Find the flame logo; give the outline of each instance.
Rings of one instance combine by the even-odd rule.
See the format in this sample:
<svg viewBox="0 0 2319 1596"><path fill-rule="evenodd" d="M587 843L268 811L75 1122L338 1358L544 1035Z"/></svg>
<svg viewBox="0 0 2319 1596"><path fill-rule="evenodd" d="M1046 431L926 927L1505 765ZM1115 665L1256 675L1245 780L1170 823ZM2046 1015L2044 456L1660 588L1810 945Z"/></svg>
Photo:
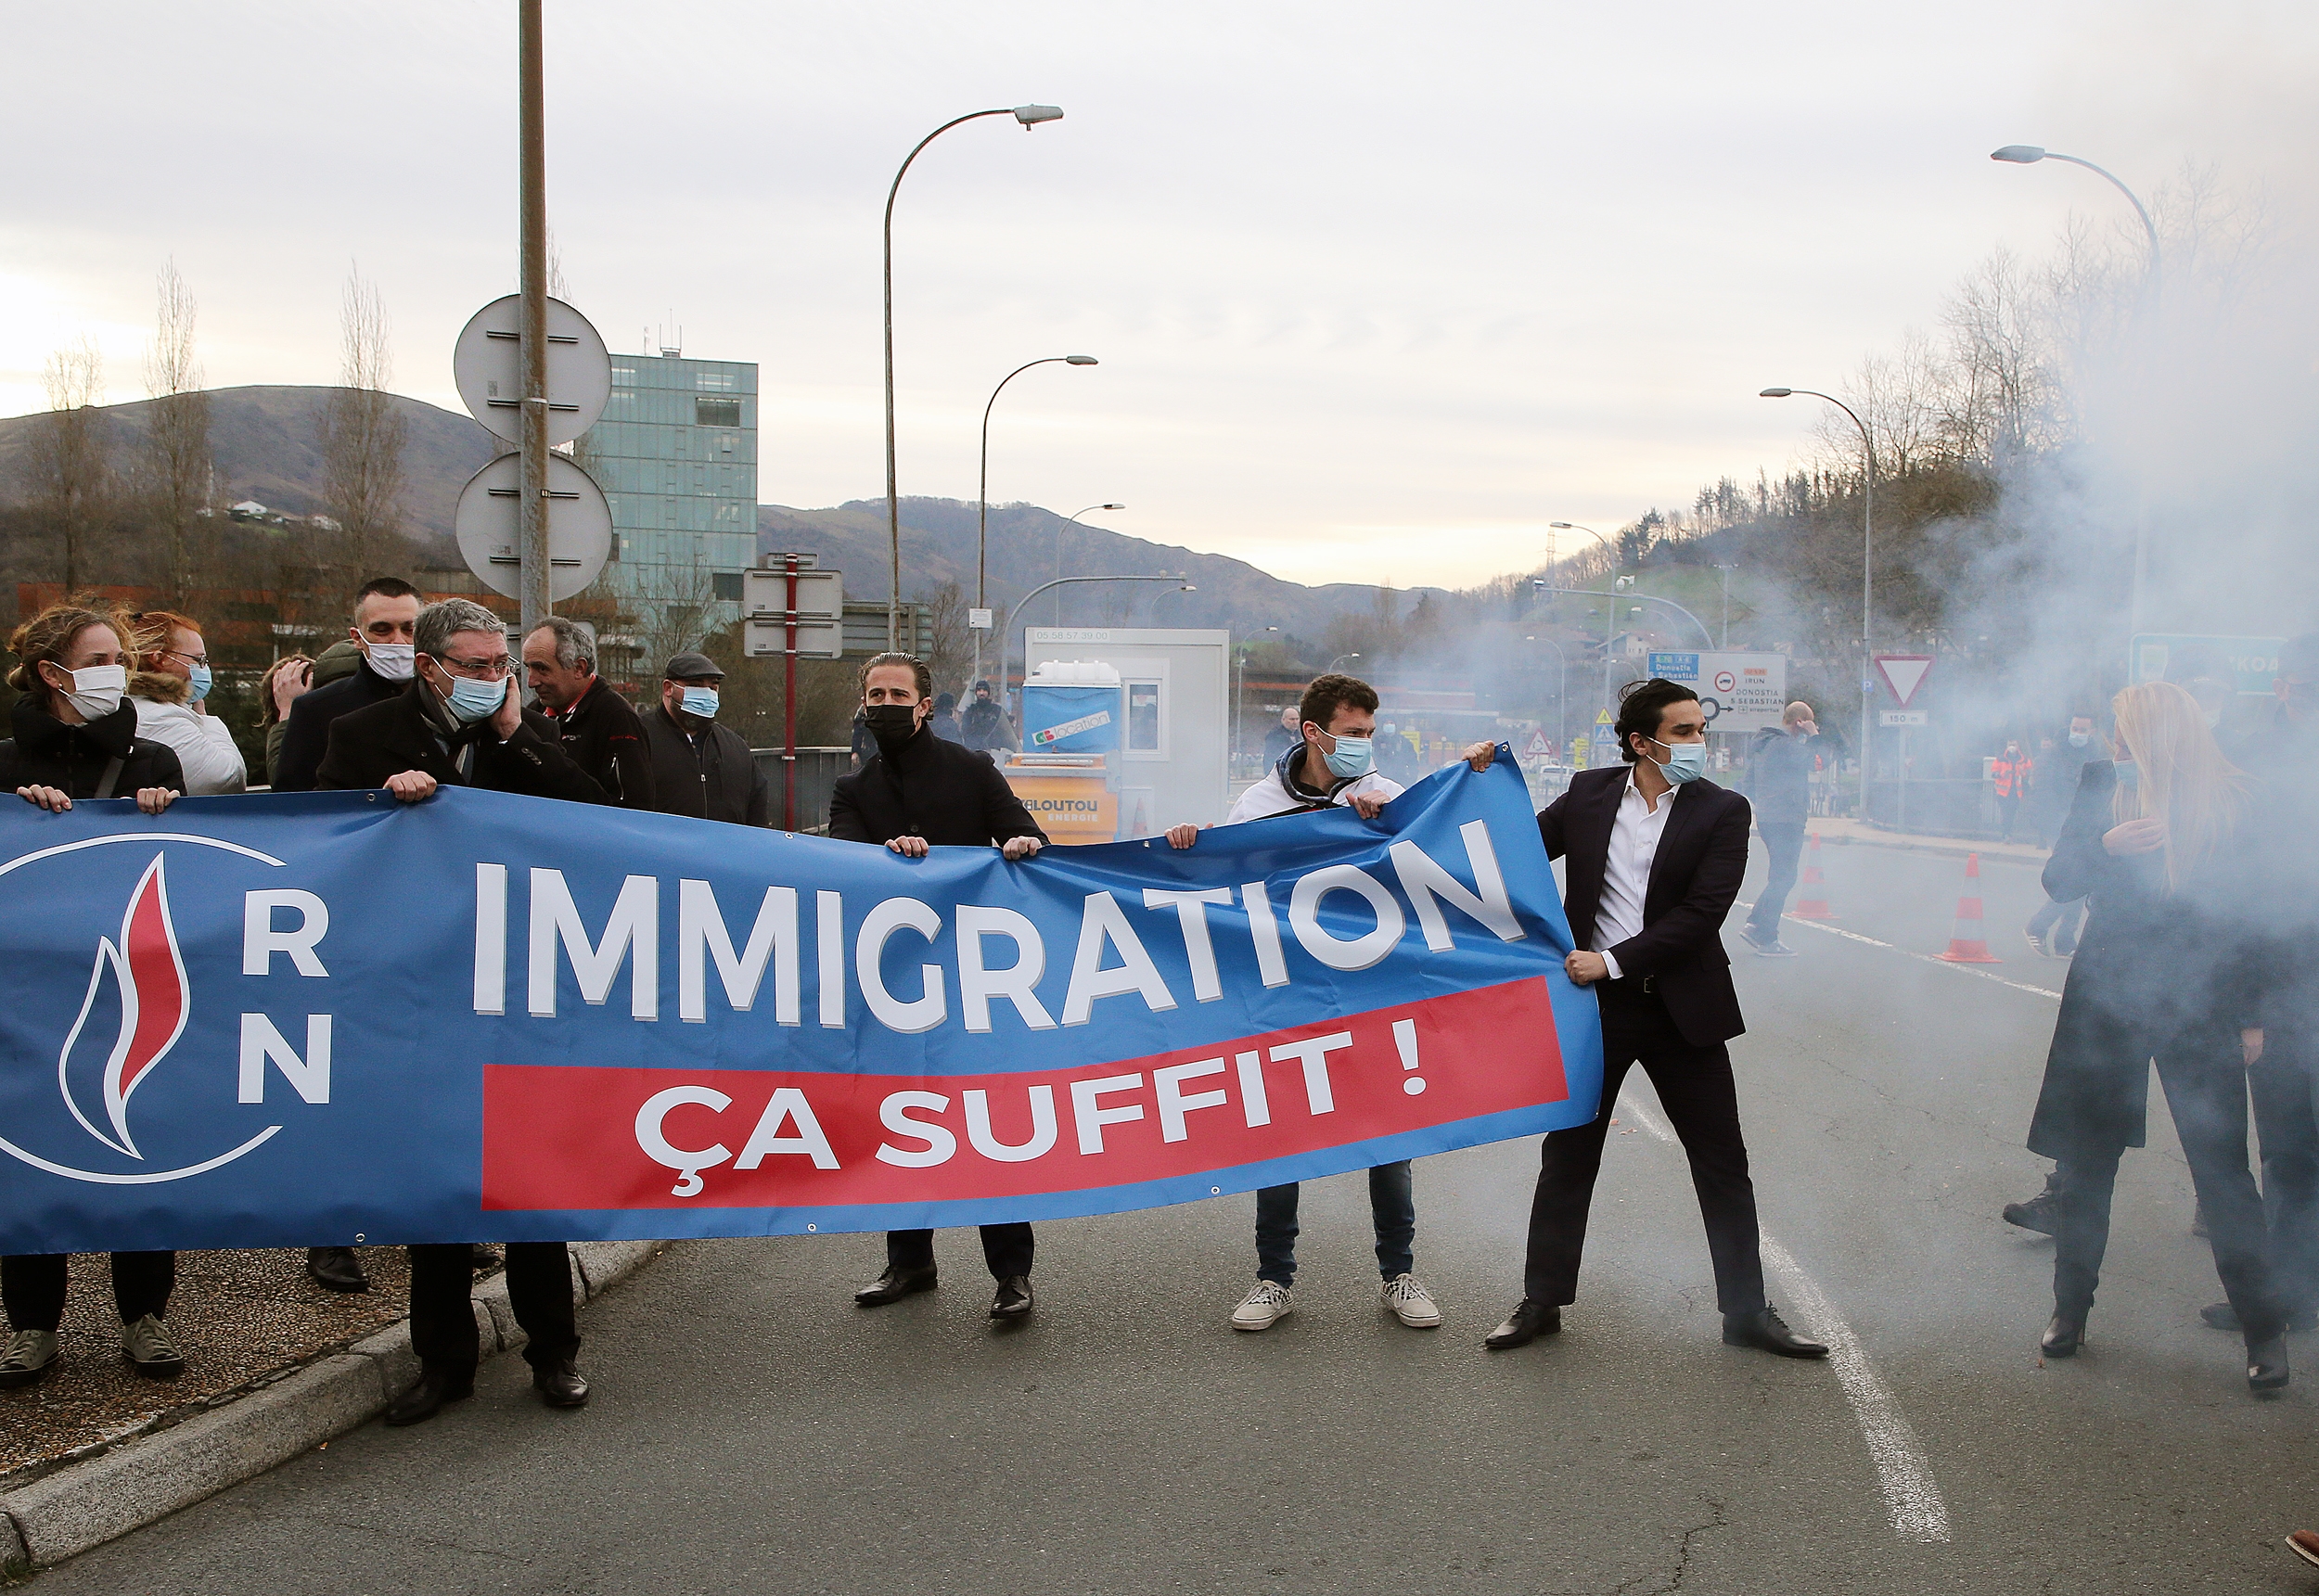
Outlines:
<svg viewBox="0 0 2319 1596"><path fill-rule="evenodd" d="M58 1057L58 1086L74 1117L93 1137L130 1157L143 1159L127 1127L127 1107L133 1093L173 1047L186 1028L190 1010L189 985L169 910L163 858L157 854L133 891L116 942L100 937L86 995ZM108 1056L102 1078L103 1110L113 1133L108 1135L73 1095L69 1064L109 975L120 1010L119 1032Z"/></svg>

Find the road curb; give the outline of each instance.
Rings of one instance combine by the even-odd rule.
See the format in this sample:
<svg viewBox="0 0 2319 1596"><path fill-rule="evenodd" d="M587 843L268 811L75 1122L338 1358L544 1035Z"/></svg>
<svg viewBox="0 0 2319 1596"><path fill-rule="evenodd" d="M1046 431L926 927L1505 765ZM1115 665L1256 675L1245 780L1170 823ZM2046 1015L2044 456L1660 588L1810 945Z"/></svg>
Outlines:
<svg viewBox="0 0 2319 1596"><path fill-rule="evenodd" d="M17 1577L58 1564L250 1478L368 1421L417 1376L406 1320L232 1401L0 1495L0 1577ZM640 1269L665 1243L634 1241L573 1244L574 1303L590 1302ZM474 1293L480 1352L485 1359L519 1348L526 1341L509 1309L504 1274L485 1283Z"/></svg>

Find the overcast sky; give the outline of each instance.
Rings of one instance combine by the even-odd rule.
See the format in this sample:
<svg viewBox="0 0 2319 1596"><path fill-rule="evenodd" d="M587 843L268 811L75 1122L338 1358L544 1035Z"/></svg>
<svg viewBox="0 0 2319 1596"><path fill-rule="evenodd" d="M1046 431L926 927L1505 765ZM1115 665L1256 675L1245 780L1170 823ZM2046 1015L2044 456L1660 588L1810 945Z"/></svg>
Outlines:
<svg viewBox="0 0 2319 1596"><path fill-rule="evenodd" d="M621 351L660 326L689 353L762 363L762 500L807 507L880 495L878 217L894 168L917 137L963 110L1048 100L1069 114L1029 133L995 118L946 133L914 167L898 205L896 266L902 492L973 498L980 415L993 384L1027 359L1084 351L1099 368L1041 367L1010 387L993 428L991 496L1070 510L1116 500L1115 529L1241 556L1292 579L1463 583L1537 563L1552 519L1611 525L1688 498L1703 479L1789 466L1806 450L1809 413L1753 397L1762 385L1829 386L1911 326L1930 326L1946 287L1998 243L2039 254L2072 213L2107 225L2121 202L2082 170L1992 164L1997 144L2043 142L2153 186L2189 157L2240 181L2307 186L2312 148L2277 118L2313 100L2319 7L2298 4L1781 3L1532 4L605 4L548 0L549 207L570 297ZM156 272L173 256L200 302L200 352L212 386L335 380L339 290L352 262L379 284L395 327L397 389L456 409L449 351L468 313L515 285L514 1L68 6L5 0L10 87L0 107L0 415L40 408L47 353L86 331L105 349L109 399L139 398Z"/></svg>

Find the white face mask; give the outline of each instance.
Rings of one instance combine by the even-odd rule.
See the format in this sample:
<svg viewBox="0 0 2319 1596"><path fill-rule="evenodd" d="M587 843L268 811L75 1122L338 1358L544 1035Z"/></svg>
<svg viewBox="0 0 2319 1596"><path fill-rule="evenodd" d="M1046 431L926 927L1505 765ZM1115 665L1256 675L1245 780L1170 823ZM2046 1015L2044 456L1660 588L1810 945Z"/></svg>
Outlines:
<svg viewBox="0 0 2319 1596"><path fill-rule="evenodd" d="M363 645L371 670L383 679L392 682L409 682L415 673L415 645L411 644L388 644L365 642Z"/></svg>
<svg viewBox="0 0 2319 1596"><path fill-rule="evenodd" d="M74 686L62 695L85 721L95 721L111 714L119 709L125 692L127 673L124 666L109 665L93 667L70 672Z"/></svg>

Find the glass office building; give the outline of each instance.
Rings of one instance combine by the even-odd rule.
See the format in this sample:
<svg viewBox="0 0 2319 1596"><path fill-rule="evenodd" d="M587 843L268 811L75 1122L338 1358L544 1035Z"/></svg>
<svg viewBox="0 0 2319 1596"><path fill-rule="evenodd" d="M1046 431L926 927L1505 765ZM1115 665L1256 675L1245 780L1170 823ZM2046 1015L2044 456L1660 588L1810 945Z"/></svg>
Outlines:
<svg viewBox="0 0 2319 1596"><path fill-rule="evenodd" d="M741 571L756 559L758 364L751 363L702 360L667 351L651 355L611 355L612 388L606 413L574 451L610 501L615 543L605 574L623 610L635 610L647 632L665 632L657 619L671 607L700 611L705 632L737 617Z"/></svg>

